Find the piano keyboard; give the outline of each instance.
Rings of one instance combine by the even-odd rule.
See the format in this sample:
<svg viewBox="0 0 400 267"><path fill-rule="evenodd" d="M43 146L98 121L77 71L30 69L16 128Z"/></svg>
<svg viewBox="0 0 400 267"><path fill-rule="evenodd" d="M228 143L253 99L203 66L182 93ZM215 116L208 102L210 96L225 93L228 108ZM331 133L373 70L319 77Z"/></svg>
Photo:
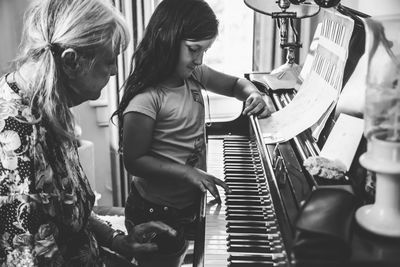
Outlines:
<svg viewBox="0 0 400 267"><path fill-rule="evenodd" d="M230 136L226 137L210 137L208 141L208 172L220 179L224 179L233 192L228 195L219 187L220 196L222 201L221 205L216 204L213 197L209 192L207 196L205 232L204 266L214 267L225 266L282 266L287 264L287 258L280 233L268 187L260 160L256 144L245 137Z"/></svg>

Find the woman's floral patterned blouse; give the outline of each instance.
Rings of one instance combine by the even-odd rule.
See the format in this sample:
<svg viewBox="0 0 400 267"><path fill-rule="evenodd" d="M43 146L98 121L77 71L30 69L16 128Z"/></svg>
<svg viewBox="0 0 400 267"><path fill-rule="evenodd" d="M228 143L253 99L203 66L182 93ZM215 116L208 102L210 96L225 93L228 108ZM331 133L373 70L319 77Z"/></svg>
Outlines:
<svg viewBox="0 0 400 267"><path fill-rule="evenodd" d="M29 102L20 92L15 83L11 82L8 76L0 78L0 266L97 266L99 261L98 246L87 224L87 220L92 210L94 195L82 170L79 160L76 147L68 148L59 142L56 136L46 127L44 122L33 117L28 106Z"/></svg>

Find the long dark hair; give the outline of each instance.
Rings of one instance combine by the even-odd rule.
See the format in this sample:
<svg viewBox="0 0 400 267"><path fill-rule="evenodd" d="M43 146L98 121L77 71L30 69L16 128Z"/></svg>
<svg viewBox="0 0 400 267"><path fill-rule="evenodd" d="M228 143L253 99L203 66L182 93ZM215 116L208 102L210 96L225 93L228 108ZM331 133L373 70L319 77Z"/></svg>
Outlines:
<svg viewBox="0 0 400 267"><path fill-rule="evenodd" d="M123 113L132 98L147 88L154 86L163 81L173 74L177 64L180 51L180 42L183 40L189 40L194 41L210 39L216 37L218 33L218 21L211 7L203 0L163 0L156 8L146 28L144 36L137 48L132 58L131 67L131 71L123 87L124 93L117 109L111 117L118 116L120 139L120 152L121 150L123 119Z"/></svg>

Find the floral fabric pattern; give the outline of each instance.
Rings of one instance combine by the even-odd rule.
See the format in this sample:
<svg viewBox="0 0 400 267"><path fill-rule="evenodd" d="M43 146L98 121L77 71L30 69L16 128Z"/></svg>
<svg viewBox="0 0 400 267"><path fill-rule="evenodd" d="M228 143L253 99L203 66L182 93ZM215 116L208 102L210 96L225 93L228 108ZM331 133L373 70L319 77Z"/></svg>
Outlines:
<svg viewBox="0 0 400 267"><path fill-rule="evenodd" d="M35 118L31 113L26 99L20 95L16 84L9 82L7 76L0 78L0 266L101 266L97 243L87 224L87 219L91 212L94 201L94 195L80 164L76 147L70 147L61 143L49 129L44 121Z"/></svg>

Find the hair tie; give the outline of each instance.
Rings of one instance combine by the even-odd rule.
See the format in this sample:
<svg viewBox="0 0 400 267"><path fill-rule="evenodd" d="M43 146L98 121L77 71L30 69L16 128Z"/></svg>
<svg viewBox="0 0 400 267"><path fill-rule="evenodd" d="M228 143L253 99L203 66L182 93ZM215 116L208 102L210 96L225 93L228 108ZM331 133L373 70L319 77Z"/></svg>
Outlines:
<svg viewBox="0 0 400 267"><path fill-rule="evenodd" d="M50 43L47 43L44 49L46 50L50 50L54 57L55 56L56 56L58 49L57 50L57 45L49 42Z"/></svg>
<svg viewBox="0 0 400 267"><path fill-rule="evenodd" d="M47 43L46 46L46 48L52 50L54 46L52 43Z"/></svg>

